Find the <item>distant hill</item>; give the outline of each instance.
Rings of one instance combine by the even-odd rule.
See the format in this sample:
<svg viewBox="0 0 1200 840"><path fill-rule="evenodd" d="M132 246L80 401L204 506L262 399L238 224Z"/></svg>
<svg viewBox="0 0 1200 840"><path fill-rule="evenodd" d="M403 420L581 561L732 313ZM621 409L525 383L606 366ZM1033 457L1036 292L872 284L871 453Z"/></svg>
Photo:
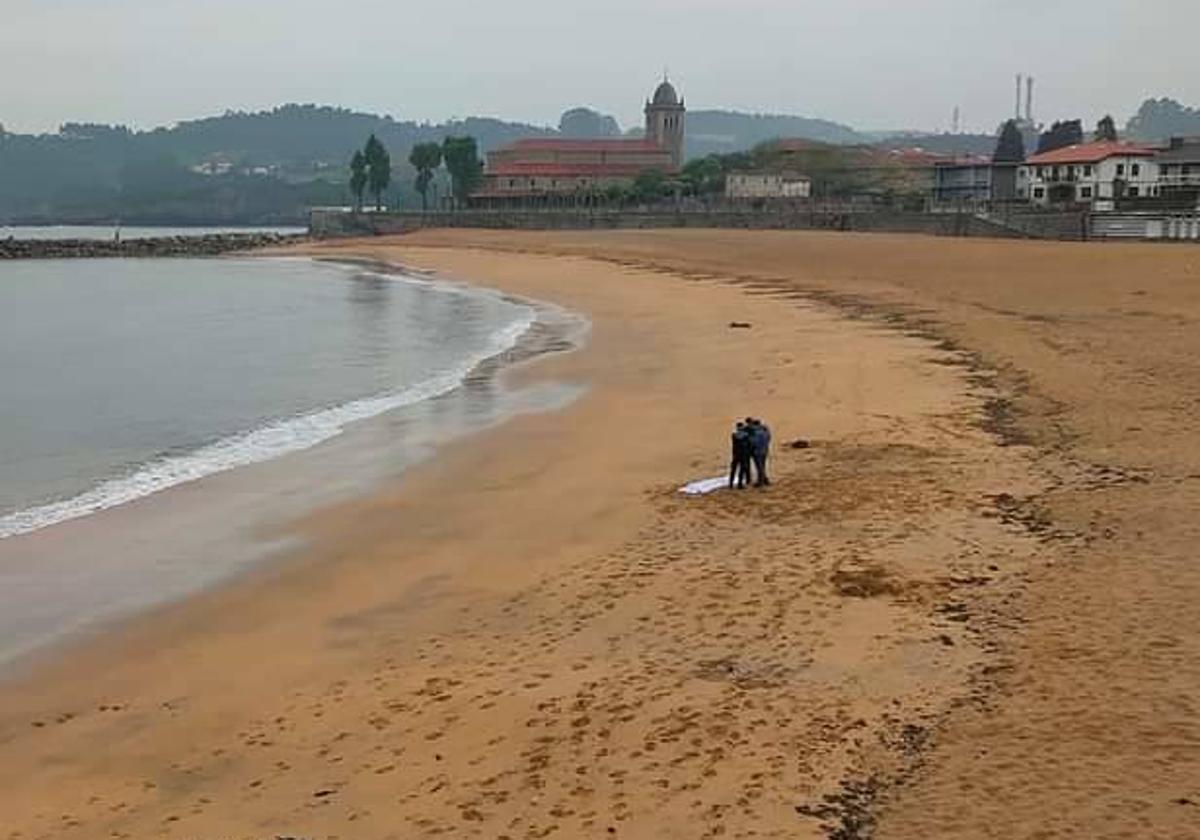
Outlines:
<svg viewBox="0 0 1200 840"><path fill-rule="evenodd" d="M292 104L258 113L229 112L221 116L180 123L176 126L139 135L152 148L168 151L190 161L218 153L235 155L261 163L283 164L345 161L371 132L396 154L406 158L408 149L417 142L438 141L448 134L466 134L474 136L484 151L520 137L555 134L553 129L521 123L475 117L435 124L398 121L389 116L382 116L326 106Z"/></svg>
<svg viewBox="0 0 1200 840"><path fill-rule="evenodd" d="M1124 135L1129 139L1145 141L1162 141L1174 136L1200 136L1200 108L1187 107L1170 98L1150 99L1143 102L1138 111L1127 123Z"/></svg>
<svg viewBox="0 0 1200 840"><path fill-rule="evenodd" d="M990 156L994 151L997 141L997 136L989 134L953 134L949 133L931 134L912 132L904 132L879 139L875 144L884 149L916 148L940 155L983 155Z"/></svg>
<svg viewBox="0 0 1200 840"><path fill-rule="evenodd" d="M289 105L256 113L233 112L139 133L120 126L67 123L55 135L0 134L0 221L81 222L121 219L128 223L277 223L302 221L309 205L347 202L345 162L373 131L391 151L395 170L391 201L415 202L407 151L417 142L439 141L448 134L471 134L485 151L521 137L557 134L550 128L486 118L470 118L437 124L420 123L325 106Z"/></svg>
<svg viewBox="0 0 1200 840"><path fill-rule="evenodd" d="M797 116L770 114L752 114L721 110L697 110L687 112L686 156L690 158L714 154L722 154L749 149L763 142L779 138L801 138L836 144L851 144L867 142L866 138L850 127L831 121Z"/></svg>

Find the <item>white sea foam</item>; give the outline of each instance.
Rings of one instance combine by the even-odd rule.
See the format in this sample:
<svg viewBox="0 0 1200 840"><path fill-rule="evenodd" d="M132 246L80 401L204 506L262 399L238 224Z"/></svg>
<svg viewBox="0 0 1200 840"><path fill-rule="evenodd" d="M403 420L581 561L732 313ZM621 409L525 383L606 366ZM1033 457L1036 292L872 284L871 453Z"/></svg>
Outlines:
<svg viewBox="0 0 1200 840"><path fill-rule="evenodd" d="M511 349L537 320L537 311L527 305L517 321L493 333L485 349L463 361L454 368L395 392L376 395L303 415L273 422L256 429L233 435L185 454L166 457L145 464L127 476L108 480L75 497L19 511L0 517L0 539L12 537L118 506L162 490L242 466L262 462L315 446L340 434L346 425L447 393L460 386L471 371L481 363ZM423 282L407 278L399 278L411 282Z"/></svg>

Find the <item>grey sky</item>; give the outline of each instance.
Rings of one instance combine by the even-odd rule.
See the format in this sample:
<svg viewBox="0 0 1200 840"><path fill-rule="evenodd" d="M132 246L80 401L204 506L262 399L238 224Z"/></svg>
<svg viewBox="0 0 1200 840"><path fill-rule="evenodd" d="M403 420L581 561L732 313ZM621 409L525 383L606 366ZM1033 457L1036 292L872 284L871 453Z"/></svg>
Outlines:
<svg viewBox="0 0 1200 840"><path fill-rule="evenodd" d="M636 0L512 0L478 3L390 0L0 0L0 121L13 131L49 130L66 120L117 122L147 127L234 109L262 109L289 101L316 102L428 120L477 114L552 124L566 107L585 103L613 114L626 126L640 119L640 103L667 65L691 108L723 107L824 117L862 128L946 128L954 105L962 105L965 128L991 131L1013 108L1013 73L1026 72L1036 76L1035 115L1043 120L1080 116L1090 122L1110 110L1121 125L1147 95L1165 95L1200 105L1200 61L1195 46L1200 26L1200 3L1195 0Z"/></svg>

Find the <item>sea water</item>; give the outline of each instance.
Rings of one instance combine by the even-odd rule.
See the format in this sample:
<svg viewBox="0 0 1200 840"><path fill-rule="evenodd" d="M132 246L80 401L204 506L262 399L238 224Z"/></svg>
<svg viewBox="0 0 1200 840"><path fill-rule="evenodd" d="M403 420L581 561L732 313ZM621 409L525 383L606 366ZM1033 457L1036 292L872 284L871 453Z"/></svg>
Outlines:
<svg viewBox="0 0 1200 840"><path fill-rule="evenodd" d="M542 349L565 349L561 337L587 323L549 307L475 288L307 259L223 259L45 260L0 263L0 665L62 636L210 586L279 549L278 534L305 511L351 496L400 473L456 438L520 412L562 406L581 391L567 383L542 383L509 390L491 374L505 360Z"/></svg>
<svg viewBox="0 0 1200 840"><path fill-rule="evenodd" d="M0 265L0 540L102 509L187 481L315 445L339 433L347 423L437 395L456 387L476 364L511 347L534 320L532 308L499 296L423 282L405 282L371 272L302 260L180 260L23 261Z"/></svg>

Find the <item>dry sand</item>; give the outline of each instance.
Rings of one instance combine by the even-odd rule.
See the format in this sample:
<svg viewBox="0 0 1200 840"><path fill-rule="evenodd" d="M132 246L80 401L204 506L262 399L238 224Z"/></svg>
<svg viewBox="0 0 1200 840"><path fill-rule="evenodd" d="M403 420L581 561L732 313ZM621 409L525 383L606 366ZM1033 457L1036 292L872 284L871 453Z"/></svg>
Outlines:
<svg viewBox="0 0 1200 840"><path fill-rule="evenodd" d="M564 412L526 417L476 437L376 494L296 523L311 547L287 562L119 629L0 688L0 838L523 837L1200 837L1200 571L1197 567L1200 250L787 233L698 231L561 234L455 232L324 246L321 253L386 258L562 304L594 319L586 350L540 361L515 376L588 383L589 394ZM673 493L679 482L723 471L729 420L740 411L764 415L776 429L775 487L687 500Z"/></svg>

